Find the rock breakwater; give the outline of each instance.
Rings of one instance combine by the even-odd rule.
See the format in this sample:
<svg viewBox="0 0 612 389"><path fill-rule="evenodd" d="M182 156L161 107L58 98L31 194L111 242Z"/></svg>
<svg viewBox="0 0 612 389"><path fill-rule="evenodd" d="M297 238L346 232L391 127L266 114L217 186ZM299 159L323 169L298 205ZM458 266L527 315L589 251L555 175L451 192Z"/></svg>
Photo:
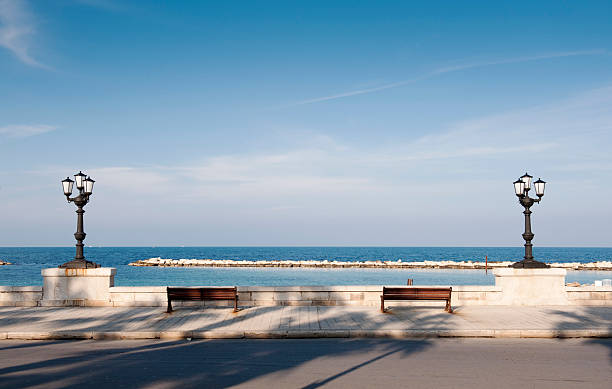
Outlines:
<svg viewBox="0 0 612 389"><path fill-rule="evenodd" d="M284 268L366 268L387 269L391 268L404 269L479 269L508 267L514 261L501 261L484 263L479 261L429 261L405 262L401 260L393 261L357 261L353 262L341 261L331 261L325 260L321 261L303 260L261 260L257 261L239 260L188 259L165 259L157 257L133 262L128 265L133 266L183 267L261 267ZM570 270L612 270L612 261L599 261L588 263L570 262L562 263L558 262L548 263L554 268L562 268Z"/></svg>

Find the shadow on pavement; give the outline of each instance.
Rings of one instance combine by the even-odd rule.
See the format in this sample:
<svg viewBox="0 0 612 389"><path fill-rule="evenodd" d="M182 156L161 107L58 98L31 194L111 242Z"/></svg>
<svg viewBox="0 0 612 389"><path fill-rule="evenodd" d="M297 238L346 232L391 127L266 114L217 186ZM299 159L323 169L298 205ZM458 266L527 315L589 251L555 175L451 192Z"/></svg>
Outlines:
<svg viewBox="0 0 612 389"><path fill-rule="evenodd" d="M582 329L592 329L607 330L608 334L612 334L612 307L597 307L584 307L580 310L571 312L560 310L554 310L553 314L560 316L560 320L556 323L556 330L562 331L581 328ZM612 364L612 339L608 338L590 338L588 343L606 347L608 350L611 366Z"/></svg>
<svg viewBox="0 0 612 389"><path fill-rule="evenodd" d="M288 340L263 340L226 340L154 342L130 341L91 341L35 342L28 344L27 353L20 349L21 357L10 361L12 350L6 348L0 352L0 360L4 360L0 369L0 387L5 388L19 387L24 388L41 385L48 388L93 386L98 387L148 387L157 384L168 388L207 387L226 387L245 383L258 377L289 370L319 358L352 354L363 361L326 378L312 382L306 388L316 388L331 382L342 376L397 353L402 357L425 350L430 344L427 340L407 341L302 339ZM36 362L20 364L18 359L28 359Z"/></svg>

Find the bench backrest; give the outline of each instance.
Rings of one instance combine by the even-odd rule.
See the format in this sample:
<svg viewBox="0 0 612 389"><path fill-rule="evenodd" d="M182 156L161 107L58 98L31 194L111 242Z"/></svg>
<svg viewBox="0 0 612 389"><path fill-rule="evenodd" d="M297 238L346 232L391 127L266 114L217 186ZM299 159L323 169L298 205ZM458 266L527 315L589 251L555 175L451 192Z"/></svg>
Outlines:
<svg viewBox="0 0 612 389"><path fill-rule="evenodd" d="M383 287L383 294L384 298L396 298L420 300L445 300L450 299L452 290L452 288L432 288L410 287Z"/></svg>
<svg viewBox="0 0 612 389"><path fill-rule="evenodd" d="M230 288L180 288L168 287L167 292L168 298L172 300L220 300L235 299L237 291L236 287Z"/></svg>

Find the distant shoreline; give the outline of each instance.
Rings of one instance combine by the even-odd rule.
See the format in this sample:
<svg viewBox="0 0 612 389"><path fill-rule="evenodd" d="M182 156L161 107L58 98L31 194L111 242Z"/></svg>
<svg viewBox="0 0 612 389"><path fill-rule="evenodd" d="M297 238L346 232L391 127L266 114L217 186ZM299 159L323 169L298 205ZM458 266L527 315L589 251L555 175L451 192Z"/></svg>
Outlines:
<svg viewBox="0 0 612 389"><path fill-rule="evenodd" d="M237 267L242 268L246 267L269 268L364 268L387 269L470 269L505 268L515 262L512 261L491 261L487 264L483 262L465 261L421 261L417 262L389 261L338 261L288 260L269 260L261 261L196 259L165 259L157 257L133 262L128 266L145 267ZM586 263L572 262L565 263L553 262L547 263L554 268L563 268L569 270L591 270L612 271L612 261L598 261Z"/></svg>

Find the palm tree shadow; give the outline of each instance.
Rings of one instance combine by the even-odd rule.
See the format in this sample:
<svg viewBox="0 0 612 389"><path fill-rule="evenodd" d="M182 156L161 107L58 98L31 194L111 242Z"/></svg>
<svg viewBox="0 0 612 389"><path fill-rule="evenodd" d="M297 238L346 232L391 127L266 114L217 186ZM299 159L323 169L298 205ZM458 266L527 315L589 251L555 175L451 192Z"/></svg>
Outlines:
<svg viewBox="0 0 612 389"><path fill-rule="evenodd" d="M558 310L551 311L551 313L560 316L560 320L557 323L555 328L561 338L564 338L568 331L575 329L584 329L597 331L596 336L588 340L587 343L605 347L608 351L610 362L612 364L612 328L612 307L602 306L587 306L579 309L570 311Z"/></svg>
<svg viewBox="0 0 612 389"><path fill-rule="evenodd" d="M313 389L321 387L339 378L355 371L361 368L383 359L393 354L400 352L407 355L406 347L395 347L388 351L366 361L344 370L336 374L324 379L316 381L303 387L303 389ZM409 352L411 353L421 351L429 346L429 342L417 341L410 342L411 348L415 348Z"/></svg>
<svg viewBox="0 0 612 389"><path fill-rule="evenodd" d="M98 387L115 387L123 385L146 387L163 381L168 387L225 387L247 383L253 379L278 372L289 371L319 358L369 355L367 360L308 385L311 389L319 387L394 354L404 356L423 351L431 345L430 340L350 339L255 339L172 341L73 341L37 342L24 348L20 345L0 349L0 387L27 387L39 385L70 387L81 387L94 384ZM360 316L353 312L338 310L327 318L348 324L346 328L360 329L360 322L368 321L371 315ZM150 311L142 310L134 317L120 313L108 316L108 322L116 321L114 328L121 328L140 317L149 317ZM211 313L185 310L183 318L177 316L178 324L189 326L193 316ZM251 315L244 320L259 320L259 316L276 307L267 307L243 311ZM222 317L217 315L218 320L213 320L204 326L195 330L213 330L223 326ZM19 352L20 358L15 362L10 359L13 352ZM305 326L315 326L315 322L299 322ZM86 329L94 326L85 324Z"/></svg>
<svg viewBox="0 0 612 389"><path fill-rule="evenodd" d="M119 384L146 387L162 381L169 387L227 387L246 383L258 377L282 371L288 371L321 357L359 355L374 353L374 357L322 380L314 382L306 387L315 388L335 380L358 369L397 353L405 355L422 351L430 345L428 341L409 341L332 339L291 339L275 340L241 340L179 341L171 342L157 341L141 346L135 346L126 341L114 341L109 348L101 350L96 341L64 341L54 345L45 345L47 352L52 346L59 356L19 365L0 368L1 387L27 387L40 385L70 387L82 387L89 384L98 387L115 387ZM42 346L32 346L32 353L42 352ZM73 344L77 350L71 352Z"/></svg>

